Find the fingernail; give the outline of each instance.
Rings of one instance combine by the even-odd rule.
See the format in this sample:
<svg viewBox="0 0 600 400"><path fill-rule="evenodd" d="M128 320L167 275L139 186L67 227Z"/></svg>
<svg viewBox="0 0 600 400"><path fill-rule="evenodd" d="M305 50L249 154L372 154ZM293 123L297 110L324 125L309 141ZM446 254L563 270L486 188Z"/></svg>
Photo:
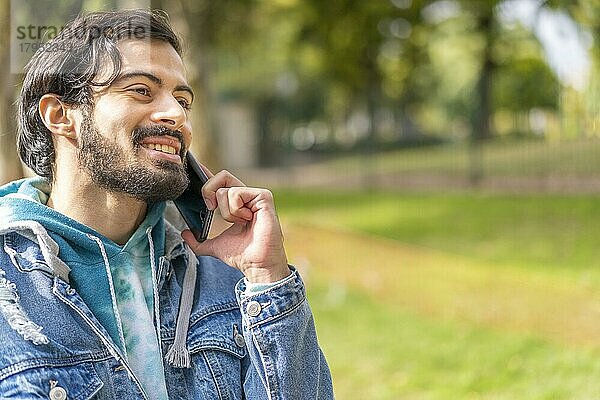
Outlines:
<svg viewBox="0 0 600 400"><path fill-rule="evenodd" d="M206 198L204 198L205 203L208 209L211 210L215 207L214 206L211 200L210 200Z"/></svg>

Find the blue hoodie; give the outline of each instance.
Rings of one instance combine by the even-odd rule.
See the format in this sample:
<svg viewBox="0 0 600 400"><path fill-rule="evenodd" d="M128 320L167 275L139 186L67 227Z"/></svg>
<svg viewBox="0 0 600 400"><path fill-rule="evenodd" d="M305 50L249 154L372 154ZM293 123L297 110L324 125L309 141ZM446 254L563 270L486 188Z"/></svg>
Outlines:
<svg viewBox="0 0 600 400"><path fill-rule="evenodd" d="M59 247L58 257L70 268L69 277L70 285L76 290L111 337L129 363L147 393L152 393L155 399L167 399L167 394L158 331L160 324L157 305L158 298L155 278L159 257L164 254L165 234L163 215L165 202L157 203L148 208L146 217L123 247L90 228L46 206L51 187L45 179L36 177L12 182L0 188L0 225L23 221L35 221L40 223Z"/></svg>

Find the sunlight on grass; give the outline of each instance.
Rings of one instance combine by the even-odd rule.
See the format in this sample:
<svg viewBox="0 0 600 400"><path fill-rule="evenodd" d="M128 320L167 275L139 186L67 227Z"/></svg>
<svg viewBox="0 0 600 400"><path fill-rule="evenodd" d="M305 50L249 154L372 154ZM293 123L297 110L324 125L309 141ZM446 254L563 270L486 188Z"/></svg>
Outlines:
<svg viewBox="0 0 600 400"><path fill-rule="evenodd" d="M278 208L284 217L291 222L301 222L324 227L344 228L456 253L482 260L498 263L527 265L534 268L548 269L557 267L586 269L592 271L600 265L600 247L597 240L600 235L600 198L591 196L569 197L489 195L481 194L406 194L387 192L362 193L356 192L313 192L277 191Z"/></svg>
<svg viewBox="0 0 600 400"><path fill-rule="evenodd" d="M540 176L556 174L571 175L595 175L600 168L600 142L596 139L581 139L556 142L548 141L494 141L484 144L483 151L484 169L487 176L525 176L529 175ZM322 163L321 167L330 168L339 172L364 168L383 173L440 173L448 175L466 175L469 167L469 144L451 144L413 149L411 148L377 154L370 162L366 163L358 156L350 156Z"/></svg>
<svg viewBox="0 0 600 400"><path fill-rule="evenodd" d="M382 400L393 399L531 399L591 399L600 397L600 353L589 350L574 350L563 348L529 336L502 333L479 327L474 328L466 324L424 318L349 290L342 298L329 292L340 290L316 284L309 294L315 312L320 341L332 369L337 398Z"/></svg>
<svg viewBox="0 0 600 400"><path fill-rule="evenodd" d="M600 292L583 281L579 282L570 277L528 268L505 266L499 268L494 264L421 247L410 246L364 235L315 228L308 226L284 226L287 235L286 246L291 262L297 265L310 284L313 273L330 282L355 290L392 305L402 306L415 312L430 317L468 322L477 325L539 336L565 344L597 346L597 339L600 335Z"/></svg>
<svg viewBox="0 0 600 400"><path fill-rule="evenodd" d="M590 197L556 197L371 193L278 191L276 195L286 238L286 247L290 261L298 267L307 282L320 340L332 369L337 396L344 399L600 399L600 290L600 273L596 267L600 254L597 244L600 210L597 199Z"/></svg>

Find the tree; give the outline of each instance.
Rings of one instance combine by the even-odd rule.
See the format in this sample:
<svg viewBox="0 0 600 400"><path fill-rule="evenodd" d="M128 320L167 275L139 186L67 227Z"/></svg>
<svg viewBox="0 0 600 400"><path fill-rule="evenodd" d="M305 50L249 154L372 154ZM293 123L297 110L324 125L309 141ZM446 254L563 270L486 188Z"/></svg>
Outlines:
<svg viewBox="0 0 600 400"><path fill-rule="evenodd" d="M75 0L69 2L57 3L50 11L34 2L17 3L8 1L1 2L0 9L0 52L0 111L0 161L0 182L6 182L23 176L23 168L18 156L16 145L15 99L18 94L19 81L22 76L22 71L12 71L12 61L18 66L20 61L28 61L18 59L19 54L12 54L15 59L11 60L11 34L15 33L10 31L11 25L11 12L17 21L23 21L27 25L31 24L38 27L52 25L58 29L65 23L64 17L71 18L81 11L84 0ZM42 24L36 26L35 21L46 21ZM36 42L42 38L35 38ZM15 4L19 5L11 9ZM21 49L17 47L16 51Z"/></svg>
<svg viewBox="0 0 600 400"><path fill-rule="evenodd" d="M10 2L5 1L0 4L0 21L3 21L0 27L0 139L0 184L22 177L23 172L16 149L16 136L14 116L15 110L13 105L15 92L14 85L15 79L15 75L11 73L10 58L10 22Z"/></svg>
<svg viewBox="0 0 600 400"><path fill-rule="evenodd" d="M545 0L540 3L539 11L546 9L563 12L579 25L582 31L587 31L591 37L591 48L590 52L591 60L591 70L588 82L588 86L584 95L586 104L584 113L573 117L578 120L582 119L583 125L587 135L591 135L600 136L600 105L600 2L597 0ZM587 42L588 38L582 35L583 39Z"/></svg>
<svg viewBox="0 0 600 400"><path fill-rule="evenodd" d="M249 35L247 31L250 25L248 17L255 3L254 0L222 0L218 1L202 0L152 0L152 8L167 10L172 22L185 39L186 51L184 55L188 72L189 82L195 93L194 105L192 106L191 117L195 132L191 150L205 163L216 169L220 163L218 153L214 150L218 142L219 133L215 117L215 105L217 96L212 85L212 77L215 72L215 54L218 47L225 44L239 47Z"/></svg>

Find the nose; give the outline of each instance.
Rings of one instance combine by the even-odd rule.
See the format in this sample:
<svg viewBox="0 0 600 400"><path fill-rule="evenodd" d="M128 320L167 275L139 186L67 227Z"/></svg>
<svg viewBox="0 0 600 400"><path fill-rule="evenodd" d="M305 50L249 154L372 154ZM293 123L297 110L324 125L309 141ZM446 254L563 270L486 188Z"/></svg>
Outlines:
<svg viewBox="0 0 600 400"><path fill-rule="evenodd" d="M153 123L163 125L173 130L181 130L187 122L187 116L185 111L179 102L171 95L166 95L161 97L160 101L157 104L151 115L151 120Z"/></svg>

